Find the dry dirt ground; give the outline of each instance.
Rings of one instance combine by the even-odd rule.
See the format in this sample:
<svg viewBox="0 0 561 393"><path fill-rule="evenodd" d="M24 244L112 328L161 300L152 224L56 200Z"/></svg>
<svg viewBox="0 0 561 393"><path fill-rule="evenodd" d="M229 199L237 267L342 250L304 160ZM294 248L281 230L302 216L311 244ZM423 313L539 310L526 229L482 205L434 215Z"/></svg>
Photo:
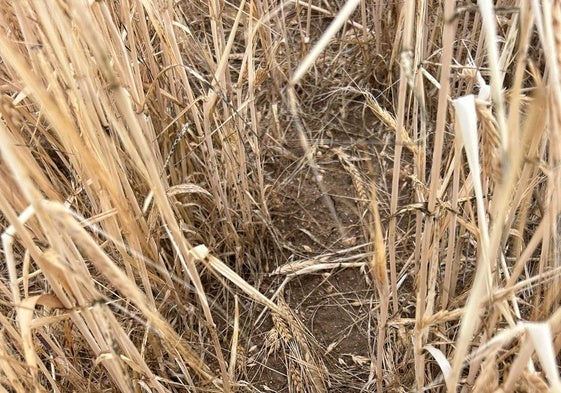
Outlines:
<svg viewBox="0 0 561 393"><path fill-rule="evenodd" d="M287 124L283 154L278 154L267 168L275 191L269 205L274 225L278 232L277 236L286 251L286 259L273 262L272 274L264 279L261 290L271 296L276 293L286 302L320 345L319 352L330 374L330 392L358 392L365 388L371 374L370 366L376 328L376 292L371 282L367 264L372 252L368 239L368 195L371 180L377 182L382 215L386 210L387 171L391 169L390 155L385 151L392 137L383 131L382 127L371 114L362 111L362 106L357 104L349 116L333 116L327 125L317 126L320 122L304 119L312 151L328 195L323 195L307 162L294 124ZM258 391L289 392L285 352L273 351L265 357L252 385ZM259 330L264 338L273 324L265 318ZM327 205L332 202L339 218L333 217ZM323 264L331 264L320 269L298 274ZM402 365L403 371L401 378L407 378L406 365ZM337 220L342 224L343 233L338 229ZM397 327L393 333L399 334Z"/></svg>

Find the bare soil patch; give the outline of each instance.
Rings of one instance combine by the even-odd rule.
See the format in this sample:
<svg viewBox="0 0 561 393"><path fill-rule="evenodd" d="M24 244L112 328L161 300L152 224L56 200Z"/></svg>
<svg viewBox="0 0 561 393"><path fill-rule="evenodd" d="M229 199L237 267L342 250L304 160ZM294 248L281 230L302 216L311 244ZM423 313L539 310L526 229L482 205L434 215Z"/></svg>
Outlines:
<svg viewBox="0 0 561 393"><path fill-rule="evenodd" d="M384 134L381 126L371 115L362 113L360 104L356 104L353 113L348 118L335 117L326 125L312 120L313 127L308 127L310 149L319 168L327 195L323 195L307 162L295 128L287 124L285 153L274 158L274 164L267 168L275 181L270 206L272 218L287 258L272 267L273 271L269 283L268 294L278 292L321 347L322 355L330 376L330 391L339 392L361 391L369 381L372 347L375 341L377 302L375 291L372 286L367 264L372 255L368 234L366 205L359 194L369 189L369 182L384 176L384 156L379 154L384 150ZM255 388L280 392L289 392L285 354L272 351L266 359L255 384ZM342 154L359 170L360 180L341 161ZM327 205L331 200L339 218L332 217ZM260 326L264 333L272 328L273 324L269 321ZM337 220L342 224L343 233L339 230Z"/></svg>

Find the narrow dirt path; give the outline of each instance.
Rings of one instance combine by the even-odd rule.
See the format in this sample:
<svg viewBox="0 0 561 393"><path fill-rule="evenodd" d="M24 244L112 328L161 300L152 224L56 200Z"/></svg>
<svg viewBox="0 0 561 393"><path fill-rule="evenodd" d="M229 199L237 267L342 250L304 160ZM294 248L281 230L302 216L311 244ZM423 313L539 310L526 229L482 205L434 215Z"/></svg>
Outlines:
<svg viewBox="0 0 561 393"><path fill-rule="evenodd" d="M275 164L268 168L275 180L273 186L277 192L270 203L273 222L288 257L273 268L270 293L276 292L281 301L286 301L293 313L306 327L312 338L318 345L315 349L323 360L330 378L329 392L350 392L363 390L371 375L370 368L376 312L376 298L366 266L373 252L368 240L369 226L368 204L370 184L374 177L380 179L388 164L380 153L384 148L374 117L361 118L361 108L347 118L333 118L326 126L310 127L315 121L307 121L311 148L329 199L334 205L338 218L334 219L306 161L294 126L287 125L285 149L290 153L275 157ZM287 355L280 350L268 349L259 379L262 391L288 392L298 390L289 388L292 379L287 368ZM263 330L274 328L272 324L263 324ZM338 227L337 221L343 225L343 235ZM373 167L378 168L376 173L371 173Z"/></svg>

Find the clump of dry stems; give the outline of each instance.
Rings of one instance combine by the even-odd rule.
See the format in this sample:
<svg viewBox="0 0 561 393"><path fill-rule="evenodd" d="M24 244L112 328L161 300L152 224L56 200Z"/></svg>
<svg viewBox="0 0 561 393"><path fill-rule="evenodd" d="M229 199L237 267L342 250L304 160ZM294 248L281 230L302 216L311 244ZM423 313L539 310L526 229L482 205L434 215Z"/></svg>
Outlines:
<svg viewBox="0 0 561 393"><path fill-rule="evenodd" d="M248 367L250 347L256 343L267 354L282 352L288 392L345 391L344 375L325 351L283 299L262 291L263 276L287 258L269 207L278 185L265 168L286 150L287 138L300 138L303 165L311 167L335 223L338 213L329 202L311 150L321 143L303 125L354 112L369 113L379 120L390 177L375 165L360 167L341 147L333 152L350 175L362 203L364 232L369 239L372 298L377 317L369 341L368 378L361 382L363 391L561 391L558 365L561 325L559 286L561 263L559 218L561 211L561 3L557 1L455 3L336 1L191 1L0 1L0 200L3 267L0 272L0 388L4 391L155 391L264 391L263 365ZM259 342L261 314L270 320L273 332ZM411 341L402 341L389 332L397 325ZM414 315L404 311L403 302L414 302ZM370 146L372 156L383 146ZM399 284L412 276L411 285Z"/></svg>

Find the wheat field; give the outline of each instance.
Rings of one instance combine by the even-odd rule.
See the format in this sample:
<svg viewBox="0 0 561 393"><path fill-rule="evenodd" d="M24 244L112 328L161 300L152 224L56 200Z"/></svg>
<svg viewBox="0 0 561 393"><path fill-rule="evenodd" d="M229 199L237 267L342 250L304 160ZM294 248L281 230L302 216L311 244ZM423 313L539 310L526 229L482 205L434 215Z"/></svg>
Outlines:
<svg viewBox="0 0 561 393"><path fill-rule="evenodd" d="M0 392L560 392L561 308L561 1L555 0L472 2L329 0L177 1L165 0L0 0L0 227L2 234L0 282Z"/></svg>

